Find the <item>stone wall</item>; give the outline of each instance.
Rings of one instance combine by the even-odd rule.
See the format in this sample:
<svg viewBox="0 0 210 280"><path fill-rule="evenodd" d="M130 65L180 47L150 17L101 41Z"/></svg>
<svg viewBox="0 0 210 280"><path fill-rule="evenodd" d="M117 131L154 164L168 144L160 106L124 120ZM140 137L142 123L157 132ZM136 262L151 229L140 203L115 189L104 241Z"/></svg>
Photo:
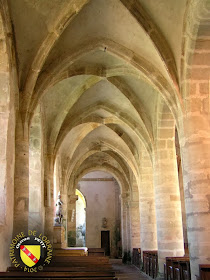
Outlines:
<svg viewBox="0 0 210 280"><path fill-rule="evenodd" d="M0 17L0 144L1 142L0 151L0 241L1 245L0 256L0 271L4 271L10 263L9 256L9 247L12 239L13 223L14 192L14 176L15 154L15 132L16 110L16 92L18 92L15 59L11 57L11 52L13 51L12 44L12 40L10 35L11 29L9 18L7 5L5 4L4 10L1 10Z"/></svg>
<svg viewBox="0 0 210 280"><path fill-rule="evenodd" d="M117 188L115 181L110 177L105 179L103 172L93 172L92 175L94 176L93 181L89 178L86 177L87 181L79 181L80 190L83 194L85 196L87 205L86 208L86 246L93 248L101 248L101 231L110 231L110 242L111 254L113 257L116 253L117 233L117 226L119 229L119 215L117 218L115 214L119 213L119 209L120 205L116 203L116 187L119 191L119 185ZM107 218L107 225L103 224L103 218Z"/></svg>

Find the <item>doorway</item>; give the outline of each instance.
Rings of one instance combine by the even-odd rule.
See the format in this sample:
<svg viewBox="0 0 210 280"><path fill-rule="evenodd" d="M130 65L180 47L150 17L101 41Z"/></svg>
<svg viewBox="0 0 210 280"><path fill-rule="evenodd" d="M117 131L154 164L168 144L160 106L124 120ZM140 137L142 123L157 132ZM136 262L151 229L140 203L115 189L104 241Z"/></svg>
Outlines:
<svg viewBox="0 0 210 280"><path fill-rule="evenodd" d="M101 248L104 248L105 250L105 254L106 256L110 256L110 231L101 231Z"/></svg>

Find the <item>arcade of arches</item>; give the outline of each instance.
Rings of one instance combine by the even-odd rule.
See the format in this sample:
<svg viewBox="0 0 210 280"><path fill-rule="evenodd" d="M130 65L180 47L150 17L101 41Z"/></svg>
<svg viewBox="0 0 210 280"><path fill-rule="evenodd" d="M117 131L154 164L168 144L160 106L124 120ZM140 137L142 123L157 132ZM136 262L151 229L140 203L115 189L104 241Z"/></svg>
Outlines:
<svg viewBox="0 0 210 280"><path fill-rule="evenodd" d="M75 194L76 188L82 193L90 182L84 179L90 174L109 174L114 192L106 198L107 203L113 202L119 208L115 220L120 225L122 253L129 252L135 247L140 247L144 250L158 250L159 272L163 274L163 264L165 256L184 256L184 246L189 248L192 280L198 272L199 264L210 264L210 75L210 0L82 0L0 0L0 206L0 270L4 271L9 264L8 250L13 235L21 231L34 228L43 232L53 241L55 199L60 191L63 202L64 224L67 238L76 215L74 209L77 198ZM91 202L87 198L86 220L95 202L90 198L91 186L86 192ZM109 226L110 220L105 214L100 219L99 231L102 225ZM99 181L97 190L100 195L100 181Z"/></svg>

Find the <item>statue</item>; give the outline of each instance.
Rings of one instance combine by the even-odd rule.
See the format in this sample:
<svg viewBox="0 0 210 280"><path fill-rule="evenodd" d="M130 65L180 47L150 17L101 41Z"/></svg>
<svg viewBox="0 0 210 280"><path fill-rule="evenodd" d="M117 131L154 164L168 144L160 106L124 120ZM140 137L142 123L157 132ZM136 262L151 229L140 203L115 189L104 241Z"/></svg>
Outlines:
<svg viewBox="0 0 210 280"><path fill-rule="evenodd" d="M108 224L107 218L104 217L102 220L102 226L103 228L107 228L107 222Z"/></svg>
<svg viewBox="0 0 210 280"><path fill-rule="evenodd" d="M59 190L58 197L58 198L56 202L56 216L54 220L55 226L61 226L62 222L63 215L62 211L62 207L63 201L62 203L61 196L60 192Z"/></svg>

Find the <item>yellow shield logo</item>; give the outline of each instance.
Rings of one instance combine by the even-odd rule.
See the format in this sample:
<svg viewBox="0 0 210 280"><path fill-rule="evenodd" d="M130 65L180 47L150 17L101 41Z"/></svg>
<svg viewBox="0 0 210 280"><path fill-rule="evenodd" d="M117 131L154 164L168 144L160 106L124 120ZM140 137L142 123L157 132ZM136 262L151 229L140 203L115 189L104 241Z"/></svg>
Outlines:
<svg viewBox="0 0 210 280"><path fill-rule="evenodd" d="M20 255L21 259L25 265L29 267L33 267L39 261L41 254L41 246L39 245L21 245L20 248Z"/></svg>

